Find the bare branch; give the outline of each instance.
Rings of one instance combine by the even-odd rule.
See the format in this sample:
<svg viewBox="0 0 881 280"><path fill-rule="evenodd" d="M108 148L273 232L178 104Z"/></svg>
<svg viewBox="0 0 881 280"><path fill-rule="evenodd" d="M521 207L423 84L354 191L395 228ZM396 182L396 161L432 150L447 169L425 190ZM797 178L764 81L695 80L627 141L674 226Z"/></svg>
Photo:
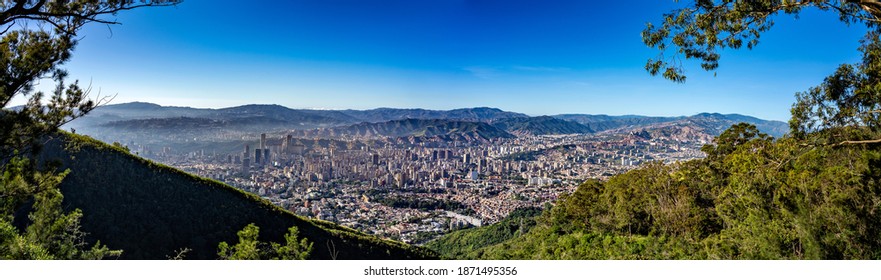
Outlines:
<svg viewBox="0 0 881 280"><path fill-rule="evenodd" d="M877 10L873 11L865 8L865 6L860 6L871 15L872 15L872 19L858 14L851 13L851 12L844 9L837 5L833 5L832 3L822 3L823 6L837 10L841 14L849 16L853 18L868 22L881 23L881 19L879 19L879 15L881 15L881 10ZM850 3L857 2L862 2L860 1L845 1Z"/></svg>
<svg viewBox="0 0 881 280"><path fill-rule="evenodd" d="M326 245L329 251L331 259L334 260L336 260L338 256L339 252L336 248L335 245L335 243L331 240L327 240Z"/></svg>
<svg viewBox="0 0 881 280"><path fill-rule="evenodd" d="M875 19L877 22L880 17L881 19L881 1L873 0L848 0L844 2L846 3L857 4L865 11L872 15Z"/></svg>
<svg viewBox="0 0 881 280"><path fill-rule="evenodd" d="M873 139L871 140L849 140L845 141L832 145L832 147L835 147L845 145L866 144L876 144L881 143L881 139Z"/></svg>

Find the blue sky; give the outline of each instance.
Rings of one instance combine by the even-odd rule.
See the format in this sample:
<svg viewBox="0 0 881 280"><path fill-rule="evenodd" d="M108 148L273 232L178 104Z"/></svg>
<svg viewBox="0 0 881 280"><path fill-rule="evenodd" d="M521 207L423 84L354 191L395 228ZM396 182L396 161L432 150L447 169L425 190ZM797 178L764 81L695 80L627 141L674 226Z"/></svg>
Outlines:
<svg viewBox="0 0 881 280"><path fill-rule="evenodd" d="M857 43L866 30L860 26L846 26L832 13L807 10L798 19L780 15L773 29L762 36L760 44L752 50L724 51L716 77L694 66L688 68L689 81L681 85L648 75L643 68L645 61L658 53L642 44L640 34L646 22L660 22L662 14L684 4L671 1L616 1L392 0L228 1L189 0L176 7L141 9L119 13L120 26L91 25L84 30L72 60L65 65L73 77L94 87L93 95L116 95L114 103L142 101L167 105L212 108L251 104L278 104L294 108L365 109L383 107L443 109L484 106L536 115L575 113L620 115L631 114L666 116L689 115L701 112L739 113L767 119L788 120L795 93L817 84L839 64L858 61Z"/></svg>

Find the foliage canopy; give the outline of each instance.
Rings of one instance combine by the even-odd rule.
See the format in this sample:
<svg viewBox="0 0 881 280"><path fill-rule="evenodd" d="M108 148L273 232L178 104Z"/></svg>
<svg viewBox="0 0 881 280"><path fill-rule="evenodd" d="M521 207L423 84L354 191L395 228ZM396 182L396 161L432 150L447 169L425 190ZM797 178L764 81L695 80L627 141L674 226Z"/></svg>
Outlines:
<svg viewBox="0 0 881 280"><path fill-rule="evenodd" d="M877 30L881 25L881 1L873 0L775 0L740 1L729 0L698 0L685 7L663 15L663 21L657 25L648 23L642 34L643 42L648 46L660 50L660 55L647 61L645 68L652 75L661 75L665 78L677 82L684 82L686 78L682 64L684 59L696 59L700 61L701 68L707 71L713 71L719 67L720 51L725 48L738 49L745 46L750 50L757 45L762 33L769 30L774 24L773 18L779 14L796 16L804 9L813 8L837 13L841 21L850 24L864 24L872 30Z"/></svg>
<svg viewBox="0 0 881 280"><path fill-rule="evenodd" d="M284 237L286 242L284 245L274 242L266 243L258 241L259 231L259 227L251 223L237 233L239 239L238 243L232 246L225 242L218 243L218 254L221 259L232 260L259 260L264 259L287 260L304 260L308 258L313 248L313 243L308 241L306 238L299 239L299 229L295 226L290 227Z"/></svg>

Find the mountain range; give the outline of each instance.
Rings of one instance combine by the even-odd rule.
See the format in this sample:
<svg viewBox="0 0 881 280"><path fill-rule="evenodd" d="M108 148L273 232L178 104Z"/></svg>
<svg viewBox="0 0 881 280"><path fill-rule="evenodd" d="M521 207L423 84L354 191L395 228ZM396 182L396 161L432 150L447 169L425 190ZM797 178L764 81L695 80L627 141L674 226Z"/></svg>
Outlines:
<svg viewBox="0 0 881 280"><path fill-rule="evenodd" d="M589 125L597 131L610 131L615 130L653 127L674 126L672 125L686 126L691 125L702 129L712 136L718 135L733 124L743 122L753 124L761 131L772 136L779 137L785 134L790 129L785 122L764 120L749 116L734 114L702 113L691 116L669 117L653 117L630 115L623 116L589 115L567 114L553 116L556 118L577 122L582 124Z"/></svg>
<svg viewBox="0 0 881 280"><path fill-rule="evenodd" d="M393 120L375 123L365 122L353 125L309 130L301 134L306 137L315 137L332 138L349 136L350 137L429 137L453 135L465 136L471 139L514 138L514 136L495 126L482 122L458 120L434 119L416 119L408 118L401 120Z"/></svg>
<svg viewBox="0 0 881 280"><path fill-rule="evenodd" d="M685 127L711 138L719 134L732 125L741 122L747 122L755 125L763 132L776 137L784 135L789 129L785 122L764 120L748 116L733 114L703 113L691 116L667 117L658 117L631 115L619 116L579 114L566 114L534 117L519 113L484 107L443 110L379 108L368 110L327 110L293 109L278 105L247 105L218 109L208 109L162 106L149 103L136 102L102 106L66 126L94 135L111 130L149 135L168 131L179 132L184 131L190 134L226 132L233 133L255 133L289 131L297 131L301 134L322 137L352 136L361 137L468 136L464 138L483 139L516 135L541 135L637 131L645 129L658 129L675 130Z"/></svg>

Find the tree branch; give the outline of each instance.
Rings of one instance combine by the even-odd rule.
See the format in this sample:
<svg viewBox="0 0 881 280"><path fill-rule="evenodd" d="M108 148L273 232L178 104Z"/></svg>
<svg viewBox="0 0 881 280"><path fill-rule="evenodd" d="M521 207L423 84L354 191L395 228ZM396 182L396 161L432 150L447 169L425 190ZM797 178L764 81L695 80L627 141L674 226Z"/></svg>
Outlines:
<svg viewBox="0 0 881 280"><path fill-rule="evenodd" d="M859 5L862 9L869 13L874 17L876 22L881 18L881 2L874 0L852 0L848 1L845 1Z"/></svg>
<svg viewBox="0 0 881 280"><path fill-rule="evenodd" d="M865 144L876 144L881 143L881 139L874 139L870 140L851 140L843 141L839 143L832 145L832 147L835 147L844 145Z"/></svg>
<svg viewBox="0 0 881 280"><path fill-rule="evenodd" d="M853 3L859 5L867 12L873 17L870 18L858 15L844 9L839 6L828 3L823 3L824 6L837 10L841 14L845 15L861 20L869 22L877 23L881 23L881 19L879 19L879 15L881 15L881 9L876 8L873 10L867 9L863 4L859 3L864 1L847 1L844 3Z"/></svg>
<svg viewBox="0 0 881 280"><path fill-rule="evenodd" d="M77 29L83 24L87 22L95 22L109 24L119 24L116 21L99 19L99 16L145 7L150 7L173 6L181 2L177 0L159 1L151 1L146 3L133 5L121 4L115 6L98 4L94 6L87 7L82 11L57 11L53 12L44 10L46 0L41 0L33 6L29 8L23 8L27 0L16 1L16 5L9 9L0 13L0 25L10 24L19 19L24 19L47 22L59 28L60 22L55 22L64 19L76 19L84 22L74 24L73 29ZM72 31L61 29L69 33Z"/></svg>

